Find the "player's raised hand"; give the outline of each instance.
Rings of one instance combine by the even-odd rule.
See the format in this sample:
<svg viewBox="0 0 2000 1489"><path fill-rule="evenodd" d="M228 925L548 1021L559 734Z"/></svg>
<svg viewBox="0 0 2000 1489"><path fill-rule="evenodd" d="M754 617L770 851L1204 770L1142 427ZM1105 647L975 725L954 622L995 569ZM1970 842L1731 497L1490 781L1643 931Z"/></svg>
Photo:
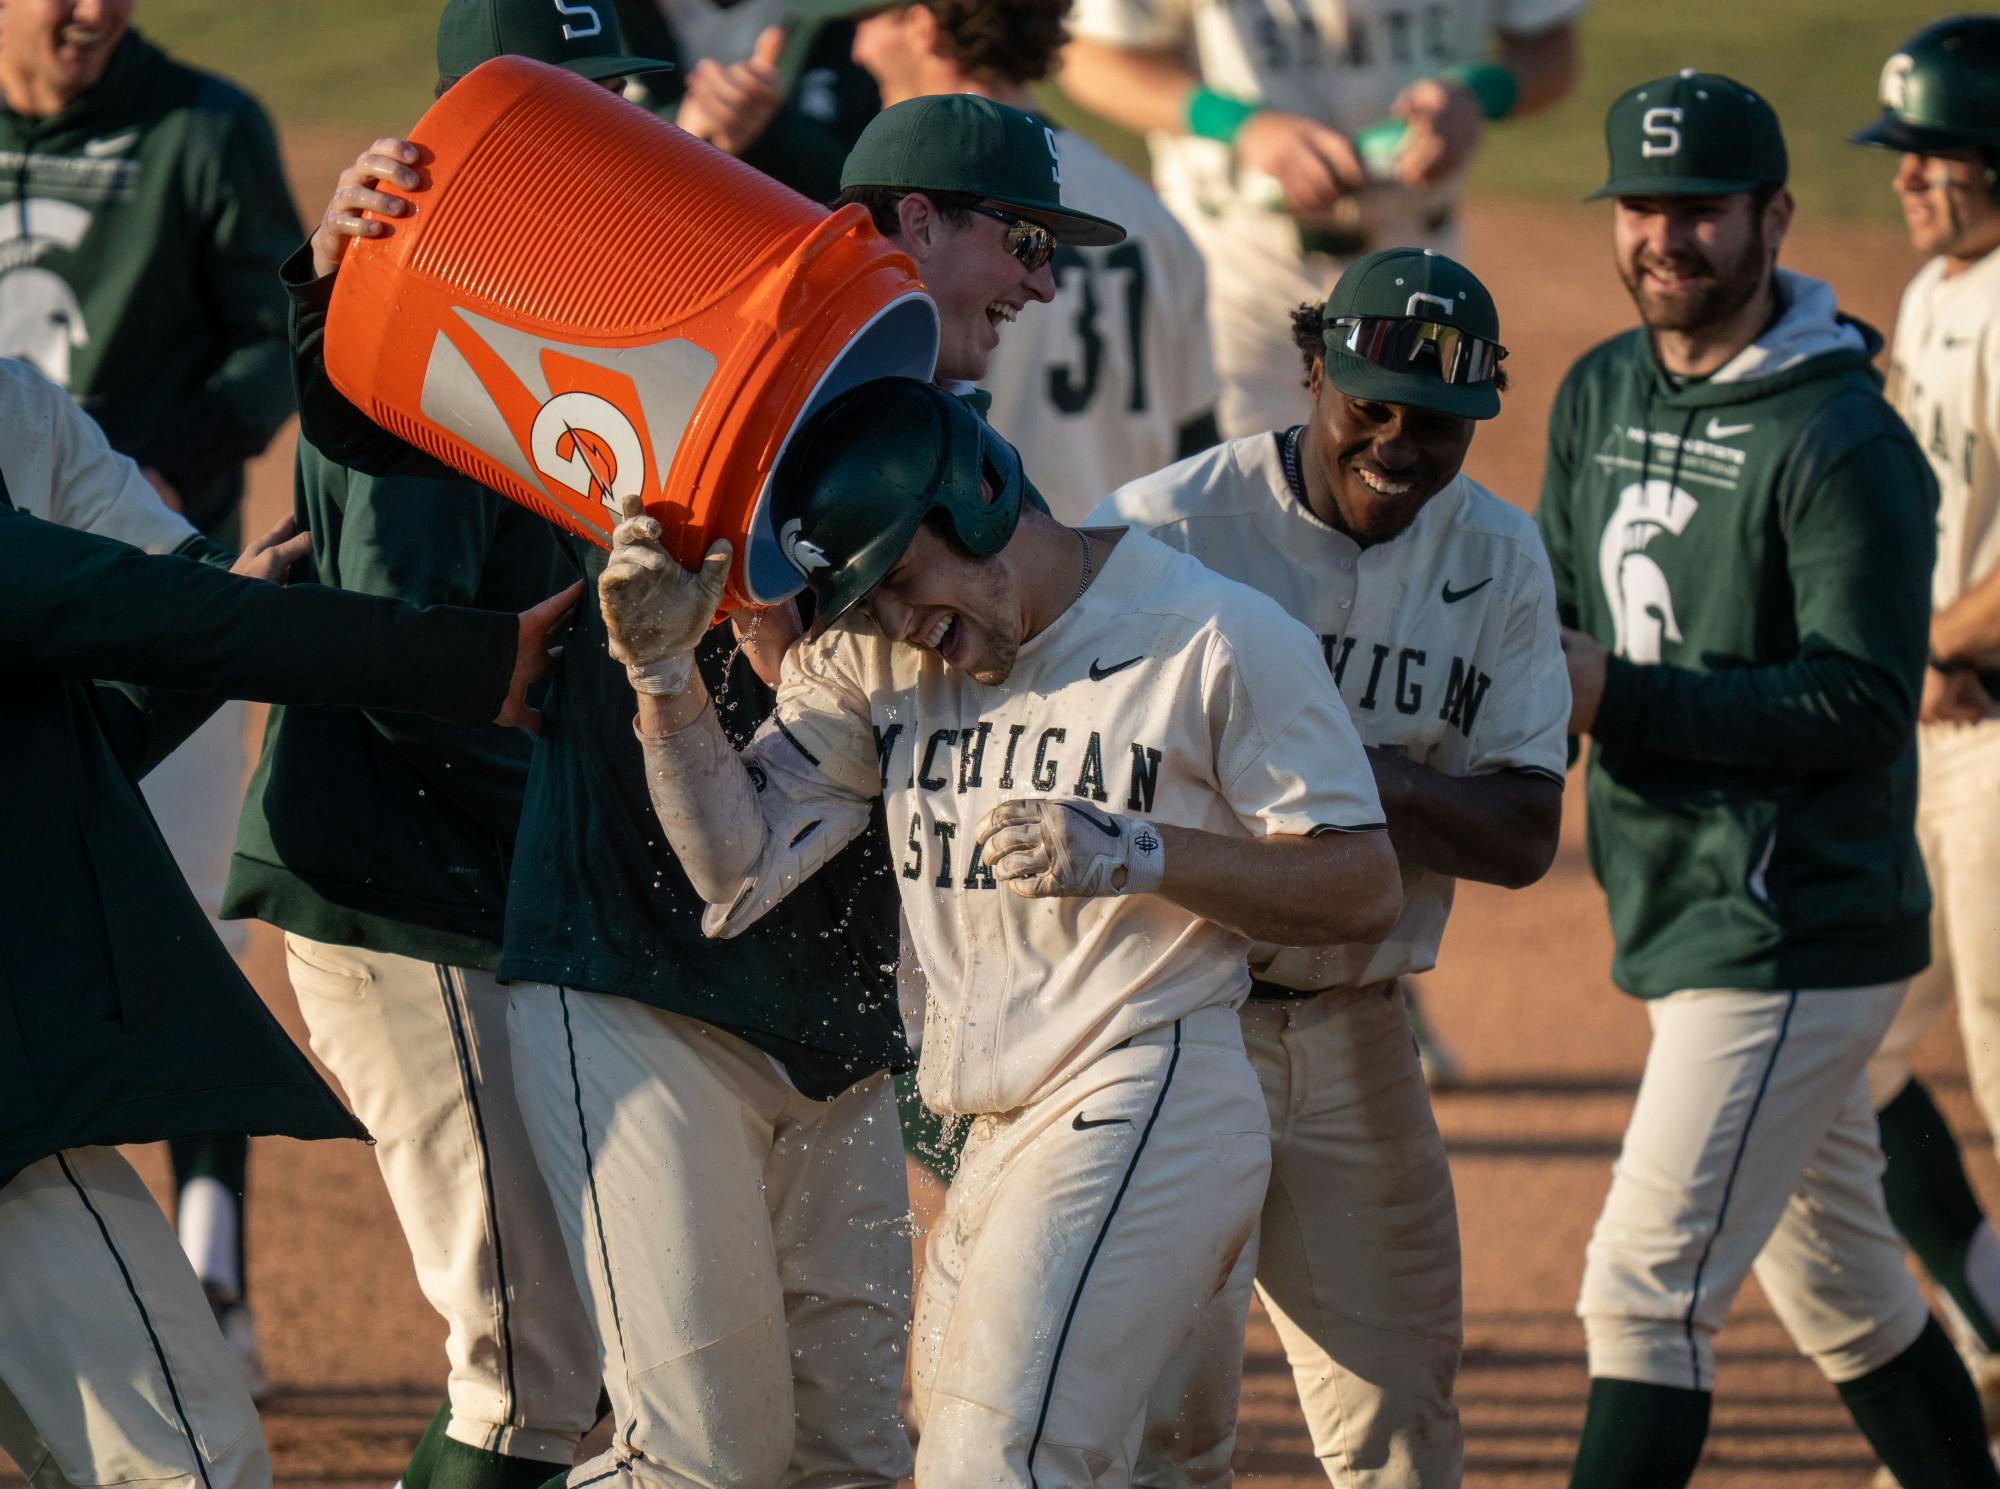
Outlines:
<svg viewBox="0 0 2000 1489"><path fill-rule="evenodd" d="M1365 184L1365 174L1353 146L1345 135L1315 120L1280 111L1263 110L1246 121L1235 138L1234 147L1238 168L1246 174L1262 174L1279 183L1287 210L1305 216L1326 212L1342 197Z"/></svg>
<svg viewBox="0 0 2000 1489"><path fill-rule="evenodd" d="M1477 149L1483 134L1485 116L1477 98L1465 85L1424 78L1404 89L1393 106L1392 115L1405 121L1407 132L1394 160L1395 177L1412 188L1435 185L1462 170Z"/></svg>
<svg viewBox="0 0 2000 1489"><path fill-rule="evenodd" d="M310 240L315 276L320 277L336 273L348 243L356 237L379 237L390 231L386 223L361 215L369 211L388 217L405 217L415 212L414 203L380 188L386 186L414 192L423 182L417 167L422 156L417 146L398 138L384 136L363 152L342 174Z"/></svg>
<svg viewBox="0 0 2000 1489"><path fill-rule="evenodd" d="M731 544L721 539L711 546L698 570L685 570L663 546L658 522L645 515L638 496L620 497L621 521L614 530L611 557L597 585L612 657L626 666L629 679L637 692L671 696L685 691L690 680L694 653L720 606L732 556Z"/></svg>
<svg viewBox="0 0 2000 1489"><path fill-rule="evenodd" d="M781 103L778 87L778 60L784 44L784 31L772 25L759 34L750 59L727 65L705 57L689 72L685 94L676 114L676 124L730 154L740 154L764 134Z"/></svg>
<svg viewBox="0 0 2000 1489"><path fill-rule="evenodd" d="M1164 867L1164 851L1158 829L1142 819L1114 816L1083 802L1034 798L1015 798L993 808L980 820L975 833L983 861L1012 892L1025 897L1085 897L1151 892L1159 887Z"/></svg>
<svg viewBox="0 0 2000 1489"><path fill-rule="evenodd" d="M582 590L581 579L517 616L517 652L508 690L494 723L505 726L524 727L538 734L542 717L540 711L528 704L526 696L529 689L553 670L563 648L551 644L551 636L570 612Z"/></svg>

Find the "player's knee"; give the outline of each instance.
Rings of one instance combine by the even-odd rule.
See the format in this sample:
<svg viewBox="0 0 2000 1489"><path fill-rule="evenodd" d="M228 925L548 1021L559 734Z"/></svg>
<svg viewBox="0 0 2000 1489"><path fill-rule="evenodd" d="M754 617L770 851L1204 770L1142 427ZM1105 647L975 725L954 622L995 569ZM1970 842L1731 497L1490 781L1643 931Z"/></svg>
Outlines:
<svg viewBox="0 0 2000 1489"><path fill-rule="evenodd" d="M1712 1389L1715 1375L1713 1329L1700 1321L1579 1308L1584 1325L1590 1374L1598 1378L1611 1378L1688 1389Z"/></svg>
<svg viewBox="0 0 2000 1489"><path fill-rule="evenodd" d="M916 1480L928 1489L992 1489L996 1485L1036 1485L1038 1489L1087 1489L1114 1468L1114 1454L1049 1440L1024 1424L973 1403L934 1395L916 1454Z"/></svg>

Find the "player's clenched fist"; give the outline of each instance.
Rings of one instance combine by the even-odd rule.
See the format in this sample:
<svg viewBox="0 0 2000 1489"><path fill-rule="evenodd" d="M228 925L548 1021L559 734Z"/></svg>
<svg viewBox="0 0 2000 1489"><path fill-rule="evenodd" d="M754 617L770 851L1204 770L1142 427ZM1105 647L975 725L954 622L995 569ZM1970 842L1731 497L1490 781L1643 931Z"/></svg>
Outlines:
<svg viewBox="0 0 2000 1489"><path fill-rule="evenodd" d="M625 665L632 685L637 692L671 696L686 691L691 675L694 653L720 606L732 555L731 544L718 540L708 551L699 570L685 570L662 545L659 523L644 514L639 498L620 498L621 521L614 530L612 554L597 586L612 657Z"/></svg>
<svg viewBox="0 0 2000 1489"><path fill-rule="evenodd" d="M1081 802L1030 798L1005 801L988 812L975 831L985 865L1014 892L1025 897L1081 897L1152 892L1160 886L1165 855L1158 828L1143 819L1113 816Z"/></svg>

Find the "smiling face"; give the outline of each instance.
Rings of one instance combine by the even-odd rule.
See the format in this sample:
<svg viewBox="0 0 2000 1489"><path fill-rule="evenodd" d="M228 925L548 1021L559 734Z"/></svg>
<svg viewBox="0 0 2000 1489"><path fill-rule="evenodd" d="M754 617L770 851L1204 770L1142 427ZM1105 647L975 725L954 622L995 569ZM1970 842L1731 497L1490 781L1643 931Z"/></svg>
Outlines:
<svg viewBox="0 0 2000 1489"><path fill-rule="evenodd" d="M913 192L898 203L901 227L898 242L917 262L919 273L940 314L940 348L936 372L938 381L976 381L985 375L989 359L1004 326L1031 302L1052 300L1055 286L1050 265L1031 271L1007 250L1008 225L977 213L968 213L962 223L948 223L926 196Z"/></svg>
<svg viewBox="0 0 2000 1489"><path fill-rule="evenodd" d="M1900 204L1912 246L1925 255L1943 254L1962 259L1976 259L2000 244L2000 206L1995 206L1988 192L1988 167L1977 151L1967 150L1924 154L1901 154L1892 182Z"/></svg>
<svg viewBox="0 0 2000 1489"><path fill-rule="evenodd" d="M1656 331L1693 332L1725 322L1758 296L1768 281L1790 211L1790 195L1779 190L1760 213L1750 191L1716 196L1621 197L1617 199L1614 236L1618 272L1646 325Z"/></svg>
<svg viewBox="0 0 2000 1489"><path fill-rule="evenodd" d="M1364 544L1390 540L1406 529L1424 505L1459 473L1475 431L1476 421L1415 406L1383 403L1349 397L1326 380L1323 362L1315 362L1308 382L1314 405L1301 453L1302 475L1314 513Z"/></svg>
<svg viewBox="0 0 2000 1489"><path fill-rule="evenodd" d="M64 103L97 84L113 50L129 28L134 0L5 0L0 5L0 67L10 76L28 80L37 92Z"/></svg>
<svg viewBox="0 0 2000 1489"><path fill-rule="evenodd" d="M990 559L975 559L942 536L931 522L924 523L899 562L862 601L860 607L889 640L935 651L943 661L990 687L1003 683L1013 670L1025 629L1023 598L1004 551Z"/></svg>

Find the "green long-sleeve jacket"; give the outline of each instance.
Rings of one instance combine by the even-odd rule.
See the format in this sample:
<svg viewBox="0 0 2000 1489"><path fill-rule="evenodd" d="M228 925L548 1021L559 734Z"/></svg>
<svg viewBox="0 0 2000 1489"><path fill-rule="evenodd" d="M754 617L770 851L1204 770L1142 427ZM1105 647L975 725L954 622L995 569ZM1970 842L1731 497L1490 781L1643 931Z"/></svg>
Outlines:
<svg viewBox="0 0 2000 1489"><path fill-rule="evenodd" d="M1916 770L1914 724L1926 654L1937 491L1924 457L1881 394L1869 360L1880 338L1838 315L1826 285L1781 272L1782 314L1754 345L1709 380L1678 383L1660 368L1644 331L1631 331L1592 350L1566 376L1553 407L1538 521L1555 571L1560 615L1613 652L1590 751L1587 804L1589 858L1610 902L1617 984L1642 997L1701 987L1766 989L1854 987L1906 977L1928 964L1928 887L1914 837Z"/></svg>
<svg viewBox="0 0 2000 1489"><path fill-rule="evenodd" d="M290 589L244 580L184 557L158 556L17 512L0 482L0 695L7 699L0 741L0 925L0 1185L37 1160L67 1147L149 1141L209 1132L325 1137L364 1135L271 1017L204 920L135 784L213 708L188 689L288 703L350 702L476 721L497 713L513 669L517 626L513 617L439 607L429 611L309 585Z"/></svg>
<svg viewBox="0 0 2000 1489"><path fill-rule="evenodd" d="M167 476L197 527L226 534L242 492L242 463L264 447L293 410L277 267L301 234L269 122L256 101L227 82L176 62L135 32L117 45L99 82L55 116L39 119L0 109L0 355L24 356L65 388L97 419L115 448Z"/></svg>
<svg viewBox="0 0 2000 1489"><path fill-rule="evenodd" d="M269 714L261 757L247 791L223 905L225 917L255 917L315 940L488 970L498 968L506 888L532 745L526 732L350 708L278 707ZM422 605L453 604L510 612L526 609L561 589L575 576L556 527L469 479L437 466L369 475L337 459L347 437L384 438L326 384L318 354L333 280L313 278L309 249L301 248L285 266L295 333L312 385L300 391L302 418L295 479L295 517L313 539L313 564L320 583Z"/></svg>

